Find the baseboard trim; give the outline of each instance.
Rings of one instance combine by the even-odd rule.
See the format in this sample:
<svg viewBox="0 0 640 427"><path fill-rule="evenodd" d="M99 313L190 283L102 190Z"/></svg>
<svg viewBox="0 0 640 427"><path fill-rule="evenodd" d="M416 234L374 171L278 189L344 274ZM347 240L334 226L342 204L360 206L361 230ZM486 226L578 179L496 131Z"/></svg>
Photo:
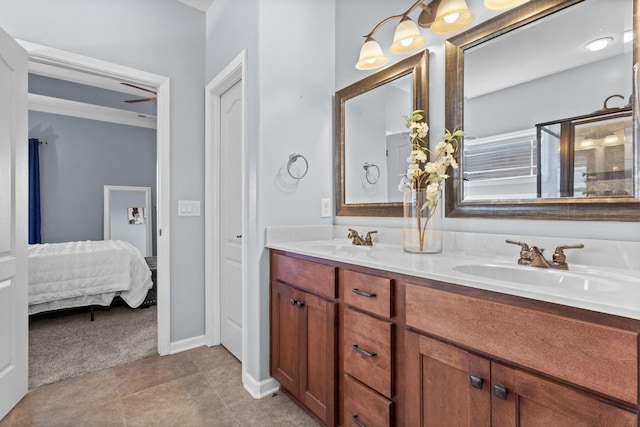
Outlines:
<svg viewBox="0 0 640 427"><path fill-rule="evenodd" d="M205 335L200 335L202 336L198 336L170 343L170 349L169 354L173 354L188 350L202 346L206 345L206 339Z"/></svg>
<svg viewBox="0 0 640 427"><path fill-rule="evenodd" d="M259 381L254 378L247 372L243 372L243 386L250 394L254 399L261 399L268 396L279 390L280 384L276 380L271 377L263 381Z"/></svg>

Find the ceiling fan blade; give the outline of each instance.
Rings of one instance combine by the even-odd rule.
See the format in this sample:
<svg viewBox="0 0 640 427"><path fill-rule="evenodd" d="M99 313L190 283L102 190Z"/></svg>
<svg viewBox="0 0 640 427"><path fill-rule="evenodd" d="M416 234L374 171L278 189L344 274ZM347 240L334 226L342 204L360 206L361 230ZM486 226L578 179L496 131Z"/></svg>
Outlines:
<svg viewBox="0 0 640 427"><path fill-rule="evenodd" d="M125 82L121 82L121 84L127 86L155 94L158 92L148 89Z"/></svg>
<svg viewBox="0 0 640 427"><path fill-rule="evenodd" d="M123 102L130 103L135 103L152 101L156 101L158 99L154 97L152 98L146 98L131 100L126 100Z"/></svg>

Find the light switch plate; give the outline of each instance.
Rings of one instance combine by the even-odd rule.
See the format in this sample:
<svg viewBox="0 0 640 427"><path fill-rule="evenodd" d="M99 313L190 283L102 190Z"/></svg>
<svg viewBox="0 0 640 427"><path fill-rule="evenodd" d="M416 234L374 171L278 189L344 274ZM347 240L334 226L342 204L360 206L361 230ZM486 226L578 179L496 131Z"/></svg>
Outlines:
<svg viewBox="0 0 640 427"><path fill-rule="evenodd" d="M200 201L198 200L194 201L190 200L178 200L178 216L200 216Z"/></svg>
<svg viewBox="0 0 640 427"><path fill-rule="evenodd" d="M322 200L321 198L321 216L322 218L326 218L331 217L331 200L327 198L323 198Z"/></svg>

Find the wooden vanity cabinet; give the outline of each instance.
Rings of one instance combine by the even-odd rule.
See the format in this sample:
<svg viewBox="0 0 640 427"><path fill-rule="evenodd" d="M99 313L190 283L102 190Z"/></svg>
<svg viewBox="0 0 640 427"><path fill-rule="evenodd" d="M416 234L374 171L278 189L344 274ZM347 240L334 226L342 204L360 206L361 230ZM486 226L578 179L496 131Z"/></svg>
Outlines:
<svg viewBox="0 0 640 427"><path fill-rule="evenodd" d="M640 321L514 296L366 268L271 251L271 374L289 394L325 425L349 427L412 427L416 426L455 427L538 427L543 426L638 427Z"/></svg>
<svg viewBox="0 0 640 427"><path fill-rule="evenodd" d="M271 308L270 312L271 342L270 366L271 374L280 383L282 388L298 401L327 426L334 426L336 422L336 360L337 356L336 339L337 315L335 267L271 253Z"/></svg>
<svg viewBox="0 0 640 427"><path fill-rule="evenodd" d="M407 339L407 355L414 360L416 375L411 386L415 393L409 393L407 405L408 426L467 427L525 427L542 426L566 427L587 426L637 426L637 415L629 410L625 410L576 389L558 384L522 370L515 369L425 336L409 332Z"/></svg>
<svg viewBox="0 0 640 427"><path fill-rule="evenodd" d="M341 268L338 275L339 281L340 319L339 326L340 346L339 350L340 394L340 421L342 426L357 427L388 427L393 422L394 374L394 349L395 325L392 320L393 308L393 291L391 279L368 273Z"/></svg>
<svg viewBox="0 0 640 427"><path fill-rule="evenodd" d="M638 332L589 322L564 316L420 286L406 285L407 326L418 331L407 332L405 338L405 363L408 390L405 403L407 426L494 426L559 426L637 426L638 392Z"/></svg>

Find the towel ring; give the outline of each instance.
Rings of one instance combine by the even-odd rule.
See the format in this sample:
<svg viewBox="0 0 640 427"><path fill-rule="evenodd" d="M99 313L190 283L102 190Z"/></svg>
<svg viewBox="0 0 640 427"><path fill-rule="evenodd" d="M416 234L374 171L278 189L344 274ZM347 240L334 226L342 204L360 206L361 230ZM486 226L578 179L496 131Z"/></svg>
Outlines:
<svg viewBox="0 0 640 427"><path fill-rule="evenodd" d="M308 162L306 158L301 154L295 153L290 153L289 158L287 165L287 171L290 176L295 179L298 180L302 179L307 174L308 170ZM291 166L296 162L298 158L300 158L304 161L305 165L304 168L304 172L297 176L291 172Z"/></svg>
<svg viewBox="0 0 640 427"><path fill-rule="evenodd" d="M380 170L378 166L376 164L364 162L363 169L364 167L365 173L365 177L368 183L371 184L375 184L379 181L380 175ZM375 177L372 177L372 175L370 171L371 168L375 168L377 172L376 173Z"/></svg>
<svg viewBox="0 0 640 427"><path fill-rule="evenodd" d="M606 111L610 109L613 109L613 107L608 107L608 101L613 98L619 98L623 100L625 99L623 95L618 94L614 94L606 98L603 104L603 106L602 111Z"/></svg>

